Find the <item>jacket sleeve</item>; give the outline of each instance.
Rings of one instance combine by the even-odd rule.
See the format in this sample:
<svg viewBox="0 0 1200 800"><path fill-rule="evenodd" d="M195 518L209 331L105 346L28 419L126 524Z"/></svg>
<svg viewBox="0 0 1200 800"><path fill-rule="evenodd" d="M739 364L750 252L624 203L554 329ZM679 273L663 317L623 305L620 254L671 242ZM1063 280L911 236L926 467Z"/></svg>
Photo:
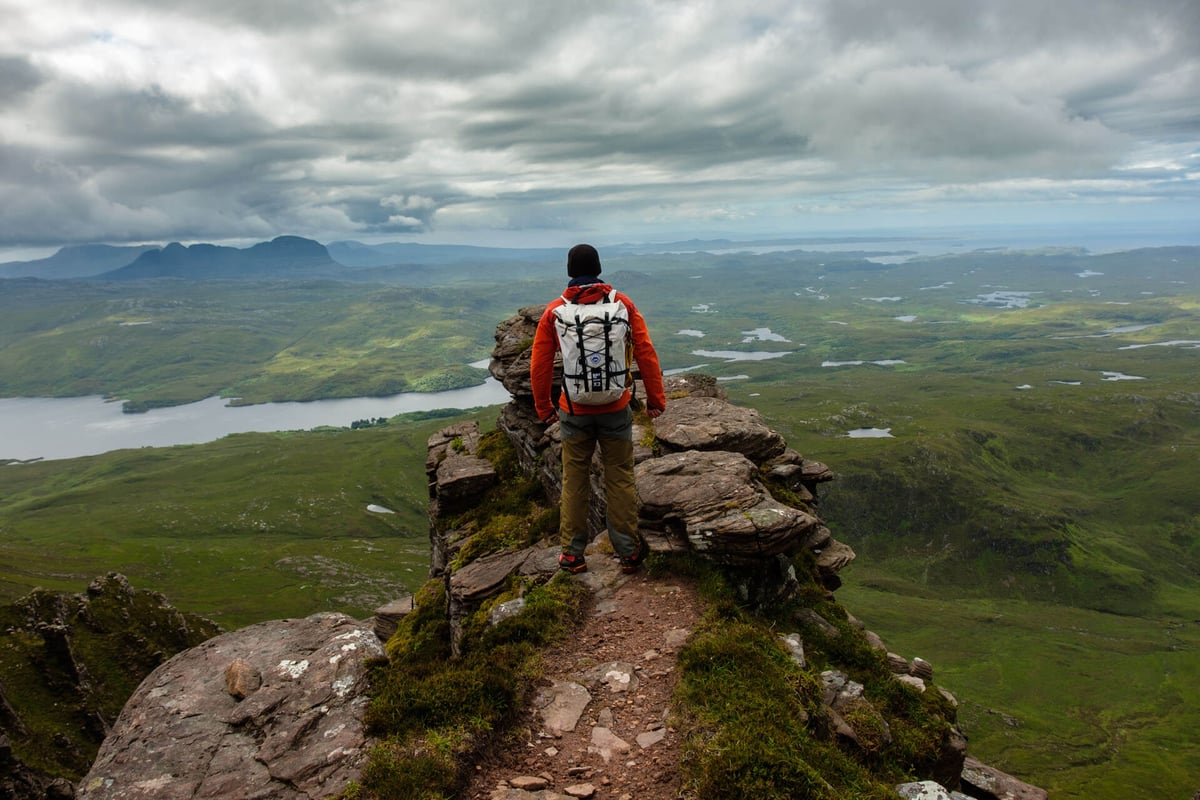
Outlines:
<svg viewBox="0 0 1200 800"><path fill-rule="evenodd" d="M530 365L530 374L535 410L539 419L545 419L553 415L555 411L552 401L552 390L555 356L558 349L557 334L554 326L552 309L561 302L556 300L547 306L537 325L532 347Z"/></svg>
<svg viewBox="0 0 1200 800"><path fill-rule="evenodd" d="M646 402L648 407L660 410L666 410L666 400L661 367L644 318L630 299L622 294L618 294L621 301L625 303L629 311L634 354L647 395Z"/></svg>

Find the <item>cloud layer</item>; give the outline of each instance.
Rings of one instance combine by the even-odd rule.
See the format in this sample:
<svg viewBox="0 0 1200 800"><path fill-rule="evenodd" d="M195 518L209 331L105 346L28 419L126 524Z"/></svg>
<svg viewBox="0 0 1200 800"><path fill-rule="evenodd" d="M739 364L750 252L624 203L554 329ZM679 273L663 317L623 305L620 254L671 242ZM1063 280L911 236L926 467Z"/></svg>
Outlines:
<svg viewBox="0 0 1200 800"><path fill-rule="evenodd" d="M1190 0L779 0L581 3L570 0L400 0L87 0L0 0L0 248L92 241L241 240L291 233L322 239L552 237L635 238L663 231L804 231L916 221L935 224L988 217L1043 218L1049 208L1075 218L1133 207L1141 217L1194 215L1200 205L1200 5Z"/></svg>

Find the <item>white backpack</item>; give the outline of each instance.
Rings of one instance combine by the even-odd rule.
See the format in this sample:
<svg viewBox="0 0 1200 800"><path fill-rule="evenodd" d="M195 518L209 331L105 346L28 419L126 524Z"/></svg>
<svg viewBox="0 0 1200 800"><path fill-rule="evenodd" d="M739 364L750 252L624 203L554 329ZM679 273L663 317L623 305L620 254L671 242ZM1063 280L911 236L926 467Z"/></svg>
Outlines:
<svg viewBox="0 0 1200 800"><path fill-rule="evenodd" d="M580 304L567 301L553 311L563 365L562 387L567 398L568 410L574 402L583 405L606 405L620 399L632 383L629 361L632 337L628 309L617 297L614 289L601 302Z"/></svg>

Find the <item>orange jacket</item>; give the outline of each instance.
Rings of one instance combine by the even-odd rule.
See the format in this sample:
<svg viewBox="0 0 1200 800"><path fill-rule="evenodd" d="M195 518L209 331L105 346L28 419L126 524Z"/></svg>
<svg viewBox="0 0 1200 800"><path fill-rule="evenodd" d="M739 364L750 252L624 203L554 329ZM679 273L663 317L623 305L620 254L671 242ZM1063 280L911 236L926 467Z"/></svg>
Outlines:
<svg viewBox="0 0 1200 800"><path fill-rule="evenodd" d="M559 348L558 337L554 323L553 310L564 304L564 297L573 302L597 302L613 288L607 283L594 283L581 286L569 286L560 297L549 303L539 321L532 346L530 373L536 413L539 419L545 420L553 416L552 390L555 357ZM666 401L661 368L644 319L628 296L618 291L616 298L626 306L629 313L634 355L647 396L644 401L649 408L665 410ZM602 406L574 404L573 409L576 415L609 413L622 410L630 403L631 391L627 390L619 400ZM568 411L566 400L560 394L559 405L563 411Z"/></svg>

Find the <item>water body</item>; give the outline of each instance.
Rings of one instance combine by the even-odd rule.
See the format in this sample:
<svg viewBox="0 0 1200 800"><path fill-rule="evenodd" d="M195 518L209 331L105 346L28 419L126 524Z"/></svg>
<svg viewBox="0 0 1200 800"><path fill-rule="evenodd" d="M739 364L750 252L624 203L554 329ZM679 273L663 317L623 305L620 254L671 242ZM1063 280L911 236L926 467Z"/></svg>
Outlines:
<svg viewBox="0 0 1200 800"><path fill-rule="evenodd" d="M725 350L718 351L696 350L691 354L704 358L717 358L729 361L760 361L781 358L790 354L794 351L774 352L756 351L748 352Z"/></svg>
<svg viewBox="0 0 1200 800"><path fill-rule="evenodd" d="M891 432L891 428L861 428L848 431L846 435L849 438L894 438Z"/></svg>
<svg viewBox="0 0 1200 800"><path fill-rule="evenodd" d="M489 377L481 386L432 393L407 393L386 397L366 397L304 402L272 403L231 407L226 399L215 397L191 404L153 410L140 414L125 414L119 401L107 402L99 396L67 398L0 398L0 460L59 459L98 454L118 449L206 443L232 433L304 430L325 426L348 427L353 421L389 417L406 412L483 407L506 403L510 396L501 384Z"/></svg>
<svg viewBox="0 0 1200 800"><path fill-rule="evenodd" d="M882 366L895 366L907 363L903 360L897 359L886 359L884 360L866 361L862 360L840 361L823 361L821 366L826 368L830 367L859 366L867 364Z"/></svg>

